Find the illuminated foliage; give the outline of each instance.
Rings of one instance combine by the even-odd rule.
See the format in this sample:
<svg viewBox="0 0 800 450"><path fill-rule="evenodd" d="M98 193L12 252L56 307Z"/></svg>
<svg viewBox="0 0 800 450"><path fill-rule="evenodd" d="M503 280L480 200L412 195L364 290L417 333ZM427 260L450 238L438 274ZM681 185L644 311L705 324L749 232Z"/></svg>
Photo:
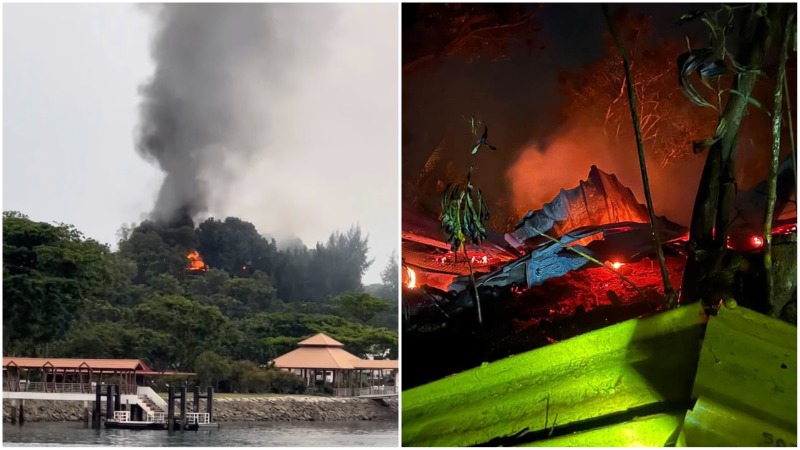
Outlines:
<svg viewBox="0 0 800 450"><path fill-rule="evenodd" d="M531 5L517 4L410 4L403 4L403 28L404 40L402 61L404 74L411 71L446 58L462 58L468 62L480 59L496 60L505 57L510 45L520 45L532 50L537 48L539 30Z"/></svg>

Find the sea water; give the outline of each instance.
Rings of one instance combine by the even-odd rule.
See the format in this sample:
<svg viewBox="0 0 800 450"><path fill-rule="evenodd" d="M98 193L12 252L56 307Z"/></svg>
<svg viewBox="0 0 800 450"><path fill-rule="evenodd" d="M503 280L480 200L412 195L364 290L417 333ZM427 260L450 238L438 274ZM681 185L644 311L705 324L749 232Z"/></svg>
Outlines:
<svg viewBox="0 0 800 450"><path fill-rule="evenodd" d="M96 430L83 428L82 423L68 422L31 422L20 426L3 423L3 446L115 446L142 447L165 446L196 447L229 446L290 446L323 447L334 446L361 447L398 447L398 424L394 421L317 422L222 422L219 429L168 433L167 431L149 430Z"/></svg>

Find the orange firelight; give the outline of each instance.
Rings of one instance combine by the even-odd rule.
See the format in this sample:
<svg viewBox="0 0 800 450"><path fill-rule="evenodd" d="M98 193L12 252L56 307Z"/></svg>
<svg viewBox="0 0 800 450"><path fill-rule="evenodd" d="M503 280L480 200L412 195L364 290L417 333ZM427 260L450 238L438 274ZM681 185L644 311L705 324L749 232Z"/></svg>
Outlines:
<svg viewBox="0 0 800 450"><path fill-rule="evenodd" d="M207 266L203 261L198 252L196 250L191 252L187 255L187 259L190 261L189 270L194 271L203 271L207 270Z"/></svg>
<svg viewBox="0 0 800 450"><path fill-rule="evenodd" d="M620 262L612 262L611 265L614 269L618 269L624 265L624 263Z"/></svg>
<svg viewBox="0 0 800 450"><path fill-rule="evenodd" d="M408 276L408 280L406 284L406 286L410 289L412 289L416 287L416 275L413 269L409 268L410 267L405 267Z"/></svg>

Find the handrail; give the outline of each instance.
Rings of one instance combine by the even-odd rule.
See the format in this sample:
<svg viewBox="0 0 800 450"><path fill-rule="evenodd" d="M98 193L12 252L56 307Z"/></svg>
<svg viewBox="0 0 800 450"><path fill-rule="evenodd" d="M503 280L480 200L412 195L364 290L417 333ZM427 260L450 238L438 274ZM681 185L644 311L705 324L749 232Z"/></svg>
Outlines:
<svg viewBox="0 0 800 450"><path fill-rule="evenodd" d="M357 388L334 388L333 396L344 397L354 397L374 395L396 395L398 391L398 386L371 386L373 387Z"/></svg>
<svg viewBox="0 0 800 450"><path fill-rule="evenodd" d="M210 413L186 413L186 425L195 424L206 424L210 423Z"/></svg>
<svg viewBox="0 0 800 450"><path fill-rule="evenodd" d="M167 421L166 417L166 413L148 413L147 416L147 421L149 422L160 423L164 423Z"/></svg>
<svg viewBox="0 0 800 450"><path fill-rule="evenodd" d="M15 382L3 381L3 391L10 392L40 392L63 393L80 393L89 394L95 392L96 382L77 383L45 382L29 382L21 381ZM120 385L120 393L127 395L131 393L133 385L126 385Z"/></svg>
<svg viewBox="0 0 800 450"><path fill-rule="evenodd" d="M115 411L114 414L114 420L120 422L128 422L130 418L130 412L128 411Z"/></svg>

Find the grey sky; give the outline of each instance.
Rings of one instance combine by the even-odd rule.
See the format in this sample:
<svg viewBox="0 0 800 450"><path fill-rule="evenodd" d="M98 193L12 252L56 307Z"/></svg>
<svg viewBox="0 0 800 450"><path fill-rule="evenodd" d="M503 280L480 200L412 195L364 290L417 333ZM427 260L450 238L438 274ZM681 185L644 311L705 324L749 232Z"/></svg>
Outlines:
<svg viewBox="0 0 800 450"><path fill-rule="evenodd" d="M18 210L37 220L72 223L88 236L113 246L120 224L141 221L152 209L163 175L134 151L134 133L138 124L139 87L153 74L154 65L150 58L151 18L135 5L4 5L4 77L3 210ZM374 263L363 282L375 283L398 241L398 165L397 148L398 78L397 5L341 4L325 43L330 53L309 73L296 73L292 91L278 98L264 119L271 131L267 146L245 168L223 198L213 198L210 214L216 217L232 215L254 223L261 233L279 236L297 235L309 246L357 222L369 236Z"/></svg>

